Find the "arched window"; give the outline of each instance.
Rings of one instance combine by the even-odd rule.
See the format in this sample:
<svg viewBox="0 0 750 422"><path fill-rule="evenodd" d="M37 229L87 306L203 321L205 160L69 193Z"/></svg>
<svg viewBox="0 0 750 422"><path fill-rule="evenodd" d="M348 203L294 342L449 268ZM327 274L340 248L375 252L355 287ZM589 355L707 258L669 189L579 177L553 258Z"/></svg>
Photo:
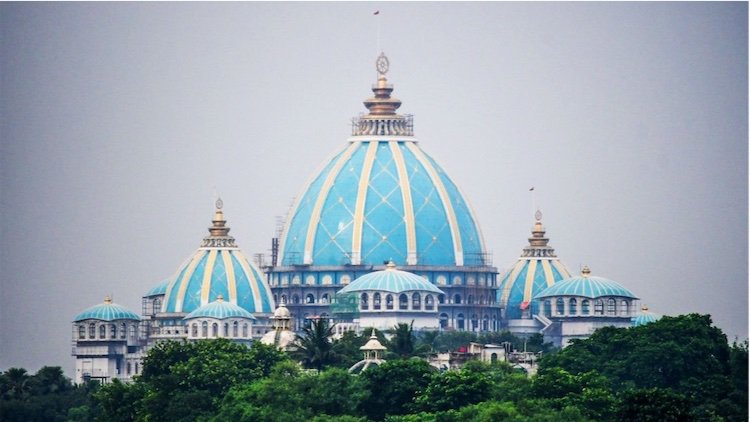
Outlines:
<svg viewBox="0 0 750 422"><path fill-rule="evenodd" d="M381 297L380 293L374 293L373 296L373 309L376 310L380 310L381 308Z"/></svg>
<svg viewBox="0 0 750 422"><path fill-rule="evenodd" d="M360 306L362 310L366 310L369 309L369 305L368 300L369 302L369 297L367 293L362 293L360 297Z"/></svg>
<svg viewBox="0 0 750 422"><path fill-rule="evenodd" d="M320 302L323 304L328 304L329 300L329 295L326 293L321 296L321 298Z"/></svg>
<svg viewBox="0 0 750 422"><path fill-rule="evenodd" d="M298 295L294 294L296 295L293 295L292 300L293 304L298 304L300 303L300 299Z"/></svg>
<svg viewBox="0 0 750 422"><path fill-rule="evenodd" d="M557 298L556 301L556 315L564 315L564 299L562 298Z"/></svg>
<svg viewBox="0 0 750 422"><path fill-rule="evenodd" d="M438 303L440 304L444 304L445 300L445 296L443 294L439 294L441 295L438 295Z"/></svg>
<svg viewBox="0 0 750 422"><path fill-rule="evenodd" d="M441 313L439 317L440 325L441 329L449 328L448 327L448 320L449 318L447 314L445 313Z"/></svg>
<svg viewBox="0 0 750 422"><path fill-rule="evenodd" d="M486 315L483 316L482 325L482 330L487 331L489 330L489 317Z"/></svg>
<svg viewBox="0 0 750 422"><path fill-rule="evenodd" d="M455 294L454 297L454 304L461 304L461 298L460 294Z"/></svg>
<svg viewBox="0 0 750 422"><path fill-rule="evenodd" d="M434 299L433 295L429 294L425 297L425 309L428 310L434 310Z"/></svg>
<svg viewBox="0 0 750 422"><path fill-rule="evenodd" d="M607 314L611 316L617 315L616 314L616 300L612 298L611 298L607 300Z"/></svg>
<svg viewBox="0 0 750 422"><path fill-rule="evenodd" d="M475 314L473 314L471 318L471 328L474 332L475 331L478 329L479 320L478 322L478 316Z"/></svg>
<svg viewBox="0 0 750 422"><path fill-rule="evenodd" d="M590 312L589 307L589 301L588 299L584 299L581 304L581 311L582 315L589 315Z"/></svg>
<svg viewBox="0 0 750 422"><path fill-rule="evenodd" d="M78 328L78 338L80 339L84 339L85 337L86 332L85 325L79 325Z"/></svg>
<svg viewBox="0 0 750 422"><path fill-rule="evenodd" d="M484 305L485 303L485 297L484 295L480 295L479 298L479 303L480 305Z"/></svg>
<svg viewBox="0 0 750 422"><path fill-rule="evenodd" d="M99 338L101 339L105 339L106 337L106 326L102 324L102 325L99 326Z"/></svg>
<svg viewBox="0 0 750 422"><path fill-rule="evenodd" d="M496 363L498 358L497 353L492 353L491 356L491 363Z"/></svg>
<svg viewBox="0 0 750 422"><path fill-rule="evenodd" d="M313 294L307 294L305 299L305 303L308 304L314 304L315 302L315 298Z"/></svg>
<svg viewBox="0 0 750 422"><path fill-rule="evenodd" d="M120 337L121 339L125 339L127 334L127 330L125 322L121 323L120 332Z"/></svg>
<svg viewBox="0 0 750 422"><path fill-rule="evenodd" d="M399 310L407 310L408 308L408 298L406 294L401 294L399 297Z"/></svg>
<svg viewBox="0 0 750 422"><path fill-rule="evenodd" d="M193 323L192 326L192 330L191 334L193 338L198 337L198 327L197 323Z"/></svg>
<svg viewBox="0 0 750 422"><path fill-rule="evenodd" d="M571 298L569 301L569 314L572 315L577 315L577 301L575 298Z"/></svg>
<svg viewBox="0 0 750 422"><path fill-rule="evenodd" d="M247 338L248 336L248 324L246 323L244 323L242 329L242 334L243 338Z"/></svg>
<svg viewBox="0 0 750 422"><path fill-rule="evenodd" d="M287 296L285 295L281 295L281 302L285 304L288 304L289 303L287 299Z"/></svg>
<svg viewBox="0 0 750 422"><path fill-rule="evenodd" d="M130 375L131 373L131 368L132 370L131 364L129 361L127 364L127 375Z"/></svg>
<svg viewBox="0 0 750 422"><path fill-rule="evenodd" d="M603 306L603 301L599 299L594 301L594 314L597 315L603 315L604 313Z"/></svg>
<svg viewBox="0 0 750 422"><path fill-rule="evenodd" d="M472 304L474 303L474 299L473 295L469 294L471 295L468 295L467 300L467 304Z"/></svg>
<svg viewBox="0 0 750 422"><path fill-rule="evenodd" d="M234 337L238 337L239 333L239 326L238 321L234 321L233 323L232 332L232 336Z"/></svg>
<svg viewBox="0 0 750 422"><path fill-rule="evenodd" d="M628 316L629 314L629 304L627 300L622 300L621 302L620 311L620 315L623 316Z"/></svg>
<svg viewBox="0 0 750 422"><path fill-rule="evenodd" d="M110 324L110 338L112 339L116 339L117 337L117 328L115 324Z"/></svg>
<svg viewBox="0 0 750 422"><path fill-rule="evenodd" d="M153 314L156 314L161 312L161 300L158 298L156 298L153 303Z"/></svg>
<svg viewBox="0 0 750 422"><path fill-rule="evenodd" d="M202 324L202 328L201 333L203 338L209 337L208 336L208 323L205 321L203 321Z"/></svg>
<svg viewBox="0 0 750 422"><path fill-rule="evenodd" d="M544 300L543 307L543 311L544 315L549 317L552 313L551 306L551 302L548 298L547 300Z"/></svg>
<svg viewBox="0 0 750 422"><path fill-rule="evenodd" d="M212 326L212 337L218 337L218 331L219 333L218 325L217 323L213 323Z"/></svg>
<svg viewBox="0 0 750 422"><path fill-rule="evenodd" d="M457 325L457 329L459 330L463 330L465 329L465 325L464 316L462 313L459 313L456 318Z"/></svg>
<svg viewBox="0 0 750 422"><path fill-rule="evenodd" d="M393 310L394 306L394 300L392 295L391 294L387 294L385 299L386 301L386 309L389 310Z"/></svg>
<svg viewBox="0 0 750 422"><path fill-rule="evenodd" d="M229 337L229 326L228 322L226 322L224 323L223 332L223 337Z"/></svg>
<svg viewBox="0 0 750 422"><path fill-rule="evenodd" d="M417 310L421 309L421 297L419 293L415 292L412 296L412 308L413 310Z"/></svg>
<svg viewBox="0 0 750 422"><path fill-rule="evenodd" d="M129 334L131 338L134 338L136 334L136 326L134 325L130 325L129 328Z"/></svg>

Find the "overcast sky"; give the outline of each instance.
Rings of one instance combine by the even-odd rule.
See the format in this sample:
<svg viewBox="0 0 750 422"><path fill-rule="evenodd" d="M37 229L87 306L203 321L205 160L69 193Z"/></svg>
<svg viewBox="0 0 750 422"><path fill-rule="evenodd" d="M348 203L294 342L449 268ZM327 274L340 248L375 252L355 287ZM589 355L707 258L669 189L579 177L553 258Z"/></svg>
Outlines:
<svg viewBox="0 0 750 422"><path fill-rule="evenodd" d="M277 221L321 162L347 142L351 117L365 110L361 102L371 95L377 46L375 9L381 9L381 45L390 59L394 95L403 101L402 112L415 114L415 132L422 148L446 170L472 204L497 267L502 270L514 264L528 238L533 221L530 188L534 185L552 246L574 274L586 263L594 274L616 280L635 292L653 311L664 314L709 313L730 338L748 336L748 12L746 3L386 3L48 3L0 4L1 55L0 60L0 213L0 371L18 365L34 371L43 365L60 365L72 376L71 321L75 314L113 294L115 302L140 312L142 293L169 276L199 245L210 222L217 192L222 196L232 233L247 256L268 252Z"/></svg>

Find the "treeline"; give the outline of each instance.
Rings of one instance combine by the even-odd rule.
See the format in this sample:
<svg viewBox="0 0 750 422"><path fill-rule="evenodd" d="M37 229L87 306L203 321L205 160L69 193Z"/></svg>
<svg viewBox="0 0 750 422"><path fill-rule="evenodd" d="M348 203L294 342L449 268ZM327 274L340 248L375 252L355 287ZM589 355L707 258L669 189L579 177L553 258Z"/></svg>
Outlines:
<svg viewBox="0 0 750 422"><path fill-rule="evenodd" d="M511 421L516 422L575 421L748 421L748 343L730 345L720 329L713 327L709 316L695 314L664 318L654 323L631 329L605 328L563 350L544 354L537 374L531 378L502 362L491 364L473 361L460 370L439 372L416 356L445 348L448 341L478 340L468 333L414 335L409 326L399 326L387 344L391 352L386 363L353 377L344 368L361 357L358 347L370 337L369 331L360 336L349 334L337 342L327 342L331 327L315 323L303 333L300 350L291 356L257 342L250 348L222 340L161 344L151 350L143 363L143 373L131 383L114 382L100 387L73 388L60 372L44 368L21 384L16 369L7 370L1 377L0 421L27 420L120 421L335 421L444 422L455 421ZM42 415L39 398L55 403L49 396L59 396L59 403L69 400L68 407L49 404L54 414ZM494 342L511 341L520 349L524 342L506 334L494 334ZM537 338L526 342L527 349L550 347ZM299 361L316 370L302 370Z"/></svg>

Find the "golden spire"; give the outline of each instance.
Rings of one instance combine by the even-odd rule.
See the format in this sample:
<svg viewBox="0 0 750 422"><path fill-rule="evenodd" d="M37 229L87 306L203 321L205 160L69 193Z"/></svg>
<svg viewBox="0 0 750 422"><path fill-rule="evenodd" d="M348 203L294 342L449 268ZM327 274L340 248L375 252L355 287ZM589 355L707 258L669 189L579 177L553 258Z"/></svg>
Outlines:
<svg viewBox="0 0 750 422"><path fill-rule="evenodd" d="M556 257L556 255L553 248L548 245L550 239L544 236L546 232L541 220L542 220L542 214L540 210L537 210L535 214L535 222L531 232L532 236L528 238L529 242L529 246L524 249L522 256L525 257Z"/></svg>
<svg viewBox="0 0 750 422"><path fill-rule="evenodd" d="M222 294L219 294L216 299L217 302L223 302L224 300L224 298Z"/></svg>
<svg viewBox="0 0 750 422"><path fill-rule="evenodd" d="M376 61L376 68L378 75L377 82L371 87L375 97L367 98L363 103L370 113L353 119L353 135L357 136L368 135L413 136L413 121L411 115L403 116L395 113L401 105L401 101L391 96L393 85L389 84L386 75L389 69L389 61L386 55L381 52Z"/></svg>
<svg viewBox="0 0 750 422"><path fill-rule="evenodd" d="M237 247L234 243L234 238L228 235L230 228L226 226L226 220L223 213L223 201L219 197L215 204L216 210L212 222L212 226L208 228L209 232L209 236L205 237L201 246L204 247Z"/></svg>
<svg viewBox="0 0 750 422"><path fill-rule="evenodd" d="M590 275L591 271L587 265L584 265L582 270L581 273L583 277L587 277Z"/></svg>
<svg viewBox="0 0 750 422"><path fill-rule="evenodd" d="M396 269L396 267L395 263L391 260L389 260L389 261L386 265L386 270L391 270L391 271Z"/></svg>
<svg viewBox="0 0 750 422"><path fill-rule="evenodd" d="M104 302L106 304L112 304L112 300L111 296L107 295L106 297L105 295Z"/></svg>

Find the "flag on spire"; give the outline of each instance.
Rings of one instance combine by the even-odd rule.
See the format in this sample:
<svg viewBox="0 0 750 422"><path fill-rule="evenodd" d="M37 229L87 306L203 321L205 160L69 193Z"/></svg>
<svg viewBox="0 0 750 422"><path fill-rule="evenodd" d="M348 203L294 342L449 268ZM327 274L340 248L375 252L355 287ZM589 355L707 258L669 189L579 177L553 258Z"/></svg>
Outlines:
<svg viewBox="0 0 750 422"><path fill-rule="evenodd" d="M379 13L379 10L377 10L372 14L375 15L379 15L380 11Z"/></svg>
<svg viewBox="0 0 750 422"><path fill-rule="evenodd" d="M530 191L534 191L534 189L536 188L532 187L528 190Z"/></svg>

